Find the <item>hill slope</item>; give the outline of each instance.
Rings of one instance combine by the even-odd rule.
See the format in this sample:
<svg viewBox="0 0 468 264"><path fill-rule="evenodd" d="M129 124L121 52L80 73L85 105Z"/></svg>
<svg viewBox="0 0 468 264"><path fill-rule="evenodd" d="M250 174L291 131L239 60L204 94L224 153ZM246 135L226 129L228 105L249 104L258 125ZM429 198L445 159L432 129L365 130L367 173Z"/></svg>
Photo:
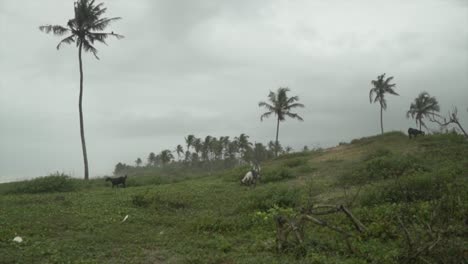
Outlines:
<svg viewBox="0 0 468 264"><path fill-rule="evenodd" d="M127 188L111 188L101 179L86 183L57 176L53 179L0 185L0 262L7 263L49 262L96 263L402 263L461 263L466 260L468 207L468 142L458 135L435 135L409 140L404 134L393 132L384 135L354 140L350 143L326 150L291 154L263 164L262 182L255 188L240 186L239 181L247 168L238 168L209 176L201 175L166 184L160 181L152 181L150 176L132 177ZM322 226L311 224L305 226L303 243L299 244L291 238L282 252L276 252L275 216L280 215L292 218L318 204L345 205L368 229L363 233L355 232L347 217L339 213L317 217L352 234L348 239L339 233ZM25 242L19 243L11 241L15 235L21 236Z"/></svg>

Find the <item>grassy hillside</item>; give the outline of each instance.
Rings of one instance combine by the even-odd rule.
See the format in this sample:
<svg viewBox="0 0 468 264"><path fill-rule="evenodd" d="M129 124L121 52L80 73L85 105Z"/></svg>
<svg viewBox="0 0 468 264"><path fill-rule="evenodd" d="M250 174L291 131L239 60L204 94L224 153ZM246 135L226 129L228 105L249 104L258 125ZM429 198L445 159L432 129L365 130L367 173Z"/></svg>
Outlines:
<svg viewBox="0 0 468 264"><path fill-rule="evenodd" d="M468 142L459 136L450 134L421 137L411 140L401 133L393 132L385 135L359 139L327 150L291 154L263 164L262 182L255 188L240 186L239 181L247 168L238 168L209 175L193 174L189 177L164 175L130 176L128 188L110 188L103 179L92 180L88 183L57 176L37 180L0 185L0 262L5 263L228 263L402 263L466 263L468 242ZM275 242L275 217L279 214L293 218L303 211L315 204L346 205L368 229L363 233L355 232L344 215L335 214L316 217L353 234L348 239L328 228L312 224L306 225L304 243L300 245L291 239L282 252L277 252ZM12 242L16 234L24 239L23 243ZM128 214L128 220L121 221Z"/></svg>

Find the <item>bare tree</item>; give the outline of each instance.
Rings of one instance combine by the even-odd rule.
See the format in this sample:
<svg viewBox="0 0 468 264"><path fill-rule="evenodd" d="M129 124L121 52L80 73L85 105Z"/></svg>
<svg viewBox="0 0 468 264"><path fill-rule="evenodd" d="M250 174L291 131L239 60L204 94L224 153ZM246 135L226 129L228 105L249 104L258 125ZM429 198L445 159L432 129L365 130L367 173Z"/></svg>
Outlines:
<svg viewBox="0 0 468 264"><path fill-rule="evenodd" d="M458 118L458 111L457 107L454 107L452 111L449 111L448 116L449 117L444 117L435 114L430 117L430 121L438 124L442 127L446 127L451 124L456 124L458 127L463 133L466 138L468 138L468 134L462 126Z"/></svg>

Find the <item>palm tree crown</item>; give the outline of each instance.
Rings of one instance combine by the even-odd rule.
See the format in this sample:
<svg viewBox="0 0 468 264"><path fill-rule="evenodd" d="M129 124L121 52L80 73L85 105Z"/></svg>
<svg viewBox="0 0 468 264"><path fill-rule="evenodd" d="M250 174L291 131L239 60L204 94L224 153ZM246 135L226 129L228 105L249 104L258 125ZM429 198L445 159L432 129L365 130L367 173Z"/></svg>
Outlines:
<svg viewBox="0 0 468 264"><path fill-rule="evenodd" d="M431 96L426 92L421 92L418 96L410 106L410 108L406 114L407 118L411 118L415 119L417 126L419 123L419 127L420 131L423 125L426 129L427 128L425 124L422 119L425 117L435 116L440 111L440 107L436 98Z"/></svg>
<svg viewBox="0 0 468 264"><path fill-rule="evenodd" d="M97 55L98 50L93 46L96 41L107 45L105 40L110 36L116 37L118 40L124 37L113 32L109 33L101 32L112 22L121 19L120 17L108 18L99 18L105 13L108 8L104 8L102 3L95 5L95 0L78 0L74 6L75 17L69 20L66 27L58 25L44 25L39 27L40 30L46 33L52 33L58 36L69 35L58 43L57 48L58 50L63 43L67 44L76 43L76 47L81 47L88 52L92 52L95 57L99 59Z"/></svg>
<svg viewBox="0 0 468 264"><path fill-rule="evenodd" d="M271 104L264 102L259 102L259 107L265 107L268 111L261 115L261 121L263 121L263 118L268 118L271 114L275 114L278 118L279 121L284 121L286 116L303 121L303 118L297 114L289 111L294 108L299 107L303 108L305 106L300 103L294 103L299 100L299 96L295 96L288 98L287 93L291 90L288 88L278 88L277 93L270 91L268 97Z"/></svg>

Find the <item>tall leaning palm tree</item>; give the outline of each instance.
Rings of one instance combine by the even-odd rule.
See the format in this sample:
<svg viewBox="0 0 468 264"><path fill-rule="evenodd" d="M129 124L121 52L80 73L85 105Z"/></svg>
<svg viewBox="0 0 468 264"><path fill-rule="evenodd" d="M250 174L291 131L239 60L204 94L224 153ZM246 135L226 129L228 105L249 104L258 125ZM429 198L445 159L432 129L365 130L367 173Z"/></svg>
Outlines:
<svg viewBox="0 0 468 264"><path fill-rule="evenodd" d="M372 79L371 84L375 87L370 90L369 97L371 103L379 102L381 107L380 108L381 133L383 134L384 133L383 126L383 110L386 110L387 106L387 103L385 98L385 94L387 93L395 95L399 95L394 91L394 88L396 84L390 84L390 83L394 77L389 77L385 79L385 73L379 76L378 75L377 80L373 80Z"/></svg>
<svg viewBox="0 0 468 264"><path fill-rule="evenodd" d="M84 163L84 177L87 181L89 177L89 173L86 146L84 133L83 114L82 108L83 84L82 49L86 52L90 52L98 59L97 53L98 51L94 46L95 41L106 44L106 39L111 36L120 39L124 36L110 32L112 33L103 32L111 22L121 19L120 17L108 18L100 18L108 10L103 7L103 3L95 4L95 0L79 0L74 3L74 17L68 21L67 26L53 25L44 25L39 27L40 30L46 33L53 33L54 35L61 36L68 35L59 42L56 48L59 49L62 44L68 44L75 43L78 49L78 54L80 77L79 111L80 125L80 131L83 155Z"/></svg>
<svg viewBox="0 0 468 264"><path fill-rule="evenodd" d="M419 130L421 130L423 125L427 130L427 128L423 120L424 117L430 118L432 116L439 116L437 112L440 112L440 107L436 98L431 96L426 92L421 92L411 105L406 115L408 119L409 118L415 119L417 126L419 123Z"/></svg>
<svg viewBox="0 0 468 264"><path fill-rule="evenodd" d="M280 87L277 91L277 93L270 91L268 98L271 103L263 102L259 102L259 107L265 107L268 111L261 115L261 121L263 121L263 118L267 118L273 114L277 115L277 120L276 139L275 143L278 147L279 123L286 120L284 118L288 117L302 121L304 119L296 113L292 113L291 110L298 107L303 108L304 105L296 102L299 100L299 96L288 97L287 94L290 90L289 88L282 88ZM275 151L275 157L278 153L277 147Z"/></svg>

